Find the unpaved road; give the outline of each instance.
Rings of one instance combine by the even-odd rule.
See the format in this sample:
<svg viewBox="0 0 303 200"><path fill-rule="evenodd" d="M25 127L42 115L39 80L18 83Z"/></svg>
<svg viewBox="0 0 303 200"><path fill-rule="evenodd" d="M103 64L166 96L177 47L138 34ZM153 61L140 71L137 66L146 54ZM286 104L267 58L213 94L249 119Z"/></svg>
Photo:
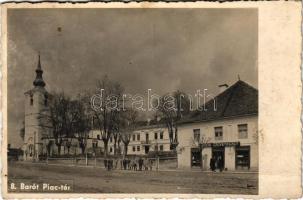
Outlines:
<svg viewBox="0 0 303 200"><path fill-rule="evenodd" d="M124 171L117 170L113 171L107 171L101 168L80 167L70 166L59 166L36 163L30 163L15 162L9 163L8 170L9 168L8 175L10 181L23 180L37 180L41 179L46 180L73 180L73 192L78 193L187 193L222 194L258 194L258 173L231 173L227 172L221 173L211 173L196 171Z"/></svg>

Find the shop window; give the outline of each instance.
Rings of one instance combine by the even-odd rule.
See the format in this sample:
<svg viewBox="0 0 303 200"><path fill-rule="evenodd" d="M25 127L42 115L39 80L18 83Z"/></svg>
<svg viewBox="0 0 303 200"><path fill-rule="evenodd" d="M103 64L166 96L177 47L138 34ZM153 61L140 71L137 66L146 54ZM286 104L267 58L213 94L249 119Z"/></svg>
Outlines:
<svg viewBox="0 0 303 200"><path fill-rule="evenodd" d="M194 138L195 143L196 142L200 142L200 129L195 129L193 130Z"/></svg>
<svg viewBox="0 0 303 200"><path fill-rule="evenodd" d="M137 146L137 151L140 151L140 146Z"/></svg>
<svg viewBox="0 0 303 200"><path fill-rule="evenodd" d="M137 151L136 150L135 146L132 147L133 152Z"/></svg>
<svg viewBox="0 0 303 200"><path fill-rule="evenodd" d="M248 129L247 124L242 124L238 125L238 138L241 139L247 139L248 137Z"/></svg>
<svg viewBox="0 0 303 200"><path fill-rule="evenodd" d="M249 169L250 167L250 146L244 146L240 147L236 147L236 169Z"/></svg>
<svg viewBox="0 0 303 200"><path fill-rule="evenodd" d="M201 150L198 148L191 148L191 167L201 167Z"/></svg>
<svg viewBox="0 0 303 200"><path fill-rule="evenodd" d="M137 134L137 140L140 141L140 134Z"/></svg>
<svg viewBox="0 0 303 200"><path fill-rule="evenodd" d="M162 130L160 133L160 138L162 141L164 133Z"/></svg>
<svg viewBox="0 0 303 200"><path fill-rule="evenodd" d="M132 135L132 140L135 141L135 135Z"/></svg>
<svg viewBox="0 0 303 200"><path fill-rule="evenodd" d="M160 145L160 151L163 151L163 145Z"/></svg>
<svg viewBox="0 0 303 200"><path fill-rule="evenodd" d="M159 139L158 138L158 133L156 132L155 131L154 136L155 140Z"/></svg>

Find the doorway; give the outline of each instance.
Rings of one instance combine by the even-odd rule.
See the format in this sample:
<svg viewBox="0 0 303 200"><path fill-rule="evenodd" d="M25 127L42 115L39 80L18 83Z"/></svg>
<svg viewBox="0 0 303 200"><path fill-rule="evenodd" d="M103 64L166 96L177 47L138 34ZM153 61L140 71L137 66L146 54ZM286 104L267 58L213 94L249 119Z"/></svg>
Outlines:
<svg viewBox="0 0 303 200"><path fill-rule="evenodd" d="M224 169L225 167L225 148L223 147L213 147L212 150L212 156L214 159L216 163L216 169L221 169L219 168Z"/></svg>

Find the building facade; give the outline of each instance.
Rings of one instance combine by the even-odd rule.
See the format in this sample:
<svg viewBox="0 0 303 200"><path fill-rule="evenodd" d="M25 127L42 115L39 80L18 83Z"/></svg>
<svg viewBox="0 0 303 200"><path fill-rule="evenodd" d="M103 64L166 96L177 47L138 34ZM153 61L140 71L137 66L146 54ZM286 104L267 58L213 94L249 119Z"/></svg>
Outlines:
<svg viewBox="0 0 303 200"><path fill-rule="evenodd" d="M258 120L257 116L245 116L247 117L242 117L206 122L188 124L180 127L179 136L178 166L182 168L202 167L205 171L210 169L210 160L212 157L216 160L220 158L223 159L224 169L228 170L245 169L258 170Z"/></svg>
<svg viewBox="0 0 303 200"><path fill-rule="evenodd" d="M38 160L40 155L45 151L45 146L42 139L45 137L50 137L52 134L52 128L50 120L50 115L49 102L51 97L45 88L45 83L42 76L43 72L41 65L40 58L39 54L38 65L36 71L36 77L33 83L33 88L25 93L25 118L24 122L25 128L24 143L23 147L24 155L24 160L34 160L34 159Z"/></svg>
<svg viewBox="0 0 303 200"><path fill-rule="evenodd" d="M168 132L166 127L155 127L151 126L153 127L147 127L136 130L131 136L131 140L128 146L128 154L131 155L147 155L153 152L165 152L170 151L170 146Z"/></svg>
<svg viewBox="0 0 303 200"><path fill-rule="evenodd" d="M215 161L222 160L223 163L222 170L238 170L242 169L251 170L258 170L258 94L257 90L242 81L239 81L232 86L221 93L216 98L217 107L215 111L213 108L213 102L209 103L204 111L197 112L192 116L184 120L178 131L179 142L178 149L178 168L191 168L198 167L206 170L210 170L210 161L212 157Z"/></svg>

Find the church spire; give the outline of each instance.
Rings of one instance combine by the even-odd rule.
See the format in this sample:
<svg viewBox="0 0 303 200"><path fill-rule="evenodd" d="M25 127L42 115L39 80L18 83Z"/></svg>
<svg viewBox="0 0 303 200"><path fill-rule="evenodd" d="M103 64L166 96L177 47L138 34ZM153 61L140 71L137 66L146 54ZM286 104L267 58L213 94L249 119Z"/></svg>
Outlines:
<svg viewBox="0 0 303 200"><path fill-rule="evenodd" d="M44 87L45 85L45 83L42 76L43 72L42 67L41 69L40 54L39 52L38 59L38 65L36 71L36 77L33 83L34 86L39 86Z"/></svg>

